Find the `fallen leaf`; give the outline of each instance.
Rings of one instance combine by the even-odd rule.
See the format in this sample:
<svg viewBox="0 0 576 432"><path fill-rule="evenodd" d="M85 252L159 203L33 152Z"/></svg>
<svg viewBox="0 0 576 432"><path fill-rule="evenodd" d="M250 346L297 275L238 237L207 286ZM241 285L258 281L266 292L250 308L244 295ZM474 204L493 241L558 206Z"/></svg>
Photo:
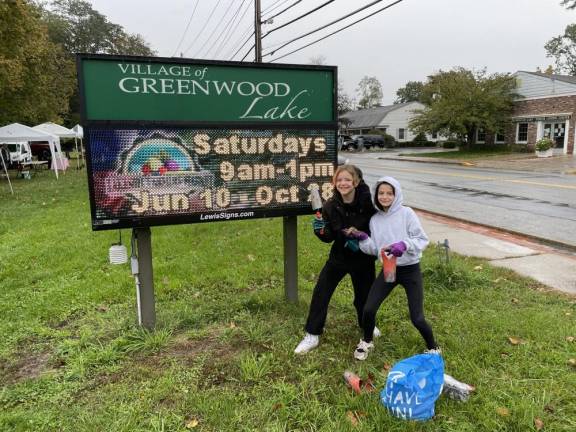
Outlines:
<svg viewBox="0 0 576 432"><path fill-rule="evenodd" d="M572 358L568 360L568 364L571 366L576 367L576 358Z"/></svg>
<svg viewBox="0 0 576 432"><path fill-rule="evenodd" d="M494 283L498 283L504 279L500 277L492 281Z"/></svg>
<svg viewBox="0 0 576 432"><path fill-rule="evenodd" d="M544 425L543 421L539 418L535 418L534 420L534 424L537 431L541 430L544 426Z"/></svg>
<svg viewBox="0 0 576 432"><path fill-rule="evenodd" d="M355 427L358 426L359 421L357 416L355 412L349 411L347 411L346 415L351 424Z"/></svg>
<svg viewBox="0 0 576 432"><path fill-rule="evenodd" d="M549 404L547 404L546 406L545 404L544 410L545 412L550 413L554 413L555 411L555 410L554 406L553 406Z"/></svg>
<svg viewBox="0 0 576 432"><path fill-rule="evenodd" d="M385 363L383 366L383 370L386 371L390 370L391 369L391 365L389 363Z"/></svg>
<svg viewBox="0 0 576 432"><path fill-rule="evenodd" d="M167 285L169 284L169 280L168 277L164 276L162 279L162 283L163 285Z"/></svg>
<svg viewBox="0 0 576 432"><path fill-rule="evenodd" d="M500 407L496 409L497 414L504 417L507 416L509 416L510 413L508 409L503 407Z"/></svg>
<svg viewBox="0 0 576 432"><path fill-rule="evenodd" d="M255 262L255 257L253 255L249 254L250 255L247 255L248 260L253 262L254 260Z"/></svg>
<svg viewBox="0 0 576 432"><path fill-rule="evenodd" d="M476 266L473 268L473 269L477 271L480 270L481 270L484 268L480 265Z"/></svg>
<svg viewBox="0 0 576 432"><path fill-rule="evenodd" d="M230 322L229 327L231 329L233 329L237 327L235 323L234 322Z"/></svg>
<svg viewBox="0 0 576 432"><path fill-rule="evenodd" d="M190 418L185 424L185 426L187 429L191 429L197 427L199 423L198 419L194 418Z"/></svg>
<svg viewBox="0 0 576 432"><path fill-rule="evenodd" d="M571 312L566 312L565 315L567 316L571 316Z"/></svg>
<svg viewBox="0 0 576 432"><path fill-rule="evenodd" d="M507 358L511 355L510 354L505 352L501 352L500 354L502 358Z"/></svg>
<svg viewBox="0 0 576 432"><path fill-rule="evenodd" d="M107 306L101 305L97 307L97 311L100 312L107 312L108 310Z"/></svg>
<svg viewBox="0 0 576 432"><path fill-rule="evenodd" d="M568 336L567 338L566 336L566 341L569 342L574 342L575 338L572 336Z"/></svg>
<svg viewBox="0 0 576 432"><path fill-rule="evenodd" d="M281 403L275 403L272 407L272 411L277 411L279 409L283 408L284 405Z"/></svg>
<svg viewBox="0 0 576 432"><path fill-rule="evenodd" d="M514 337L508 337L508 341L513 345L518 345L526 343L520 338Z"/></svg>
<svg viewBox="0 0 576 432"><path fill-rule="evenodd" d="M515 298L513 298L512 297L511 302L515 304L519 303L519 299Z"/></svg>

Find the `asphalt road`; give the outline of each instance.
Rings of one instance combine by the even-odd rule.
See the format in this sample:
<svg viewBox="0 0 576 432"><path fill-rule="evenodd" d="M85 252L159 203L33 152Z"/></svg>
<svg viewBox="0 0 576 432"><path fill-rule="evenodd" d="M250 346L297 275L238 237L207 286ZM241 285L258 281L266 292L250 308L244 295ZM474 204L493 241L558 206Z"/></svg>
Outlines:
<svg viewBox="0 0 576 432"><path fill-rule="evenodd" d="M383 155L378 153L346 153L347 158L362 169L366 182L372 187L377 179L384 175L390 175L398 179L402 184L406 205L416 208L472 222L531 236L576 248L576 177L569 175L491 169L453 165L378 159Z"/></svg>

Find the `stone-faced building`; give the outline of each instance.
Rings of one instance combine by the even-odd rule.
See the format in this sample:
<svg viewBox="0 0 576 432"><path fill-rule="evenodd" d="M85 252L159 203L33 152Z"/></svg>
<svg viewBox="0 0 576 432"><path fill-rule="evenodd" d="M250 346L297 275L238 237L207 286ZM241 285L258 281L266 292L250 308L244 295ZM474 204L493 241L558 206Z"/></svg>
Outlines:
<svg viewBox="0 0 576 432"><path fill-rule="evenodd" d="M515 75L518 81L517 93L521 96L515 103L515 109L512 115L512 127L506 135L506 142L516 144L522 144L533 147L538 140L544 137L550 137L555 142L555 154L574 154L574 148L576 137L576 77L572 76L549 74L534 72L519 71ZM501 140L505 138L500 136Z"/></svg>

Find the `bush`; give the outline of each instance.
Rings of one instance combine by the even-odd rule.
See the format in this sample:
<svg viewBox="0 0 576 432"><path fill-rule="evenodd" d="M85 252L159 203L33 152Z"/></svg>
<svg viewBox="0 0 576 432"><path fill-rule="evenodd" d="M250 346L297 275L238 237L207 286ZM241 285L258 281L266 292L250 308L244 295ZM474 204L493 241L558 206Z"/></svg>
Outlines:
<svg viewBox="0 0 576 432"><path fill-rule="evenodd" d="M390 147L395 147L397 144L396 139L391 135L387 134L383 134L384 139L385 143L385 147L389 148Z"/></svg>
<svg viewBox="0 0 576 432"><path fill-rule="evenodd" d="M553 143L551 139L549 138L542 138L536 142L535 149L538 151L544 151L548 150L553 147Z"/></svg>
<svg viewBox="0 0 576 432"><path fill-rule="evenodd" d="M456 141L452 141L448 140L441 143L442 147L446 149L453 149L457 148L460 144L460 143Z"/></svg>
<svg viewBox="0 0 576 432"><path fill-rule="evenodd" d="M412 146L419 147L424 147L429 145L429 142L425 134L421 132L415 136L411 143Z"/></svg>

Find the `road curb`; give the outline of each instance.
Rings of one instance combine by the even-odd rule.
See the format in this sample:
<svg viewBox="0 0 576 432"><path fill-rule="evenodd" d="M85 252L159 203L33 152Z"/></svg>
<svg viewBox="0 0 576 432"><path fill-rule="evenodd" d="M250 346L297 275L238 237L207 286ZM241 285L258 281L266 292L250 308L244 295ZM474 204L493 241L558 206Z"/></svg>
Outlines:
<svg viewBox="0 0 576 432"><path fill-rule="evenodd" d="M491 225L474 222L464 219L446 215L444 214L423 209L410 205L411 208L425 215L427 214L455 221L486 228L498 232L506 234L511 234L519 237L528 239L541 244L559 249L572 254L576 253L576 245L561 242L554 240L547 239L532 235L512 230Z"/></svg>
<svg viewBox="0 0 576 432"><path fill-rule="evenodd" d="M426 159L422 158L402 157L378 157L377 160L390 160L403 161L425 163L447 164L458 165L471 166L475 166L475 164L471 162L460 160L451 160L432 158Z"/></svg>

